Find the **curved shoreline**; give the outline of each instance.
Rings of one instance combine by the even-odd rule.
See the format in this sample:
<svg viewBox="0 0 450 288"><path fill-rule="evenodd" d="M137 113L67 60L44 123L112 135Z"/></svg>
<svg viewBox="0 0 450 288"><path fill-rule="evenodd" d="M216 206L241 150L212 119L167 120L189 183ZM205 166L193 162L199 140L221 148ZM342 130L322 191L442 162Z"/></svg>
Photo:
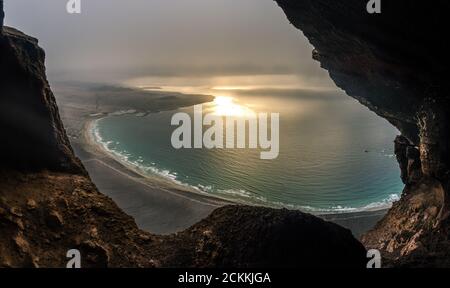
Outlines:
<svg viewBox="0 0 450 288"><path fill-rule="evenodd" d="M371 203L363 207L357 208L350 207L350 208L345 207L333 209L324 209L310 208L303 206L284 204L286 203L273 203L269 202L259 203L237 199L230 199L230 197L214 195L197 187L192 186L188 184L182 183L175 179L163 175L156 172L152 173L147 173L143 171L135 164L123 159L123 155L119 153L111 151L104 145L106 144L98 141L95 129L98 121L111 115L105 115L107 116L89 120L86 123L83 133L87 143L90 147L94 147L96 151L104 154L123 165L127 169L138 174L149 181L161 181L171 189L183 190L188 193L191 193L220 201L224 201L230 204L237 204L244 205L268 207L276 209L283 209L298 210L306 213L310 213L317 216L330 217L338 215L342 215L364 213L377 213L381 211L385 211L392 207L393 202L379 202ZM374 205L374 204L384 203L381 205Z"/></svg>
<svg viewBox="0 0 450 288"><path fill-rule="evenodd" d="M156 184L170 192L171 189L188 193L192 193L198 196L205 197L211 200L215 200L220 206L224 204L238 204L228 200L213 196L201 191L196 191L190 186L177 183L170 179L161 175L153 174L155 175L150 175L141 171L134 165L122 159L117 155L105 148L103 144L96 141L93 129L96 122L108 116L87 120L83 132L84 142L88 149L92 149L95 153L99 153L122 165L123 167L133 174L140 176L143 182ZM185 196L189 198L189 195Z"/></svg>

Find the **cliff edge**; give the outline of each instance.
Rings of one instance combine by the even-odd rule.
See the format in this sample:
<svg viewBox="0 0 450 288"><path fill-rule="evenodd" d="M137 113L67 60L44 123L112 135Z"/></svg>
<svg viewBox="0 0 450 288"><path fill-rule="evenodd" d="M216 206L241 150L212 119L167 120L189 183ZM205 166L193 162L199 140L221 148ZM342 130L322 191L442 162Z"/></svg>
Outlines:
<svg viewBox="0 0 450 288"><path fill-rule="evenodd" d="M16 168L21 170L34 171L45 169L78 173L85 173L80 161L74 155L61 121L55 100L45 75L44 52L38 45L37 40L9 27L3 27L0 36L0 105L1 109L0 118L0 128L3 136L0 145L0 168Z"/></svg>

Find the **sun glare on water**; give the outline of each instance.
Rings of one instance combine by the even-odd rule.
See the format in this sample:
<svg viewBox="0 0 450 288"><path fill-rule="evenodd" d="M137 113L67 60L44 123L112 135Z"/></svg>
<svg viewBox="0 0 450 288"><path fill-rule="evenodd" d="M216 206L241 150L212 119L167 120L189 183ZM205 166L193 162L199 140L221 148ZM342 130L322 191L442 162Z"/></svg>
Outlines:
<svg viewBox="0 0 450 288"><path fill-rule="evenodd" d="M250 116L254 114L252 110L245 106L236 103L232 97L224 96L217 96L213 102L213 112L215 115L222 116L230 116L239 117Z"/></svg>

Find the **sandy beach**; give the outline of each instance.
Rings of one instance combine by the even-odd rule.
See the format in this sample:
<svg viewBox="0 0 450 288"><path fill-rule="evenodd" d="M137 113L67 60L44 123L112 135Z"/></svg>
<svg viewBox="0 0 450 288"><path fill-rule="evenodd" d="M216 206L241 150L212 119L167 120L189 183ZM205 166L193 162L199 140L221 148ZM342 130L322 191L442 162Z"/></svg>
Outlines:
<svg viewBox="0 0 450 288"><path fill-rule="evenodd" d="M149 232L159 234L170 234L184 230L207 216L216 208L233 203L229 201L198 193L191 188L179 185L159 176L142 175L126 164L122 163L92 139L90 133L92 122L112 111L99 111L97 103L82 101L74 101L75 97L66 97L75 91L68 92L66 87L62 88L56 87L56 94L61 110L61 114L76 154L82 161L100 192L112 198L125 212L133 217L140 228ZM386 213L386 209L372 211L323 215L318 216L341 225L351 230L356 237L372 228ZM176 105L183 106L183 101L177 101L167 107L154 107L158 111L173 109ZM130 110L134 107L123 107L123 110ZM205 102L204 98L197 100Z"/></svg>
<svg viewBox="0 0 450 288"><path fill-rule="evenodd" d="M191 189L171 182L167 179L157 176L152 177L148 175L144 176L137 171L123 163L106 151L89 136L92 121L88 120L85 127L83 140L74 142L73 146L76 154L81 160L88 171L93 181L101 192L110 197L128 214L133 216L140 228L157 234L170 234L184 230L207 216L216 208L233 203L228 201L197 193Z"/></svg>

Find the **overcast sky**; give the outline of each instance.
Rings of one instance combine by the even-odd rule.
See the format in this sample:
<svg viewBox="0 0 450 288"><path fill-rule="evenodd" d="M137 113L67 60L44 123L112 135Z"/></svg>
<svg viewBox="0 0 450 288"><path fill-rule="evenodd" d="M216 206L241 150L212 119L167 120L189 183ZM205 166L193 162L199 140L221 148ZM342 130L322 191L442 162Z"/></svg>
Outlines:
<svg viewBox="0 0 450 288"><path fill-rule="evenodd" d="M47 64L50 76L56 78L69 78L75 81L79 78L112 75L125 79L140 76L160 76L182 75L196 76L258 74L297 74L305 78L326 79L327 75L311 57L311 47L300 31L291 26L282 11L273 0L82 0L82 15L70 15L66 13L65 7L67 0L5 0L6 25L13 26L39 39L47 54Z"/></svg>

